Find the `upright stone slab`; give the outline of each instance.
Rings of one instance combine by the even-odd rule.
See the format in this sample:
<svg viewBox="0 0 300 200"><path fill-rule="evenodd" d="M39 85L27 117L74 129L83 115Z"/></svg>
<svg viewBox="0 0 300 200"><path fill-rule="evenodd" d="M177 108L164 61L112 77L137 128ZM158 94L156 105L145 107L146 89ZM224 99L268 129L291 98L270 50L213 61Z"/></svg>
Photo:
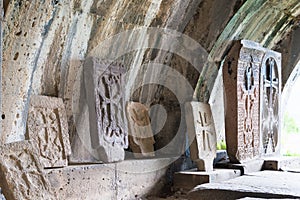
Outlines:
<svg viewBox="0 0 300 200"><path fill-rule="evenodd" d="M50 184L43 173L41 164L40 164L37 151L36 150L37 146L28 141L24 141L20 142L12 143L0 146L0 186L3 190L5 197L10 200L25 199L56 199L52 191Z"/></svg>
<svg viewBox="0 0 300 200"><path fill-rule="evenodd" d="M128 134L130 148L133 152L135 157L137 158L146 157L151 157L155 156L154 147L154 145L155 141L153 137L153 133L151 127L150 119L148 111L149 111L148 107L140 103L136 102L128 102L126 107L128 123L129 131L129 136Z"/></svg>
<svg viewBox="0 0 300 200"><path fill-rule="evenodd" d="M98 155L101 160L105 162L112 162L124 160L125 153L123 149L128 147L127 124L125 113L125 103L124 99L125 95L123 76L125 69L123 65L90 57L86 59L84 66L84 80L86 96L86 101L88 106L89 118L89 125L92 148L97 150Z"/></svg>
<svg viewBox="0 0 300 200"><path fill-rule="evenodd" d="M59 98L43 96L31 96L30 105L28 116L27 125L27 134L30 140L34 142L38 145L39 153L40 160L43 167L47 168L54 167L60 167L67 166L67 158L71 153L68 131L68 127L66 115L63 101Z"/></svg>
<svg viewBox="0 0 300 200"><path fill-rule="evenodd" d="M236 41L234 45L228 54L223 67L223 77L225 92L225 127L227 150L231 162L238 163L249 161L260 156L260 134L259 132L260 128L259 119L260 111L259 113L260 83L259 81L260 77L260 66L264 53L261 47L256 43L249 41L241 40L243 41Z"/></svg>
<svg viewBox="0 0 300 200"><path fill-rule="evenodd" d="M191 146L190 144L191 157L197 164L198 170L202 171L206 171L208 172L213 170L213 160L216 155L216 148L217 142L215 128L210 106L209 104L198 102L189 102L185 104L186 116L187 128L189 137L189 141L192 141Z"/></svg>
<svg viewBox="0 0 300 200"><path fill-rule="evenodd" d="M260 82L261 92L260 110L261 110L260 116L261 122L260 130L261 134L262 146L262 151L263 155L270 155L279 154L280 148L280 144L279 140L281 127L280 126L280 121L281 111L280 107L281 103L280 98L281 100L281 54L267 49L265 55L262 61Z"/></svg>

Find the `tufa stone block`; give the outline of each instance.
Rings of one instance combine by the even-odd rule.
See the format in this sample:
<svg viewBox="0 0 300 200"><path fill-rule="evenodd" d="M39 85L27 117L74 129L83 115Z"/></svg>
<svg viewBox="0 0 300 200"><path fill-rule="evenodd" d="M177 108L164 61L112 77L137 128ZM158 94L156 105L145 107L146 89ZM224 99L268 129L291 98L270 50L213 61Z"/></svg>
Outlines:
<svg viewBox="0 0 300 200"><path fill-rule="evenodd" d="M64 105L62 99L53 97L41 96L31 96L30 107L28 115L27 126L27 133L30 140L37 144L39 151L39 158L43 167L45 168L56 167L60 167L67 166L67 158L71 153L68 131L68 127L66 115Z"/></svg>

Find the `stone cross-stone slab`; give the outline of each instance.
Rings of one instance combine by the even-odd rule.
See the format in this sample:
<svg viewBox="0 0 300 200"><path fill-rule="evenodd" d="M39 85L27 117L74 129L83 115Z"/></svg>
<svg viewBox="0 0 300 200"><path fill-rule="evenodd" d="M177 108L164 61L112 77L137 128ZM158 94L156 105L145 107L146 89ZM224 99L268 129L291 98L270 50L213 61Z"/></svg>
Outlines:
<svg viewBox="0 0 300 200"><path fill-rule="evenodd" d="M280 110L281 100L280 102L281 96L281 54L275 51L267 50L263 59L261 67L260 86L261 95L260 98L260 116L261 124L260 128L262 144L262 154L264 155L279 154L280 144L280 131L281 129L280 124L281 108Z"/></svg>
<svg viewBox="0 0 300 200"><path fill-rule="evenodd" d="M43 169L40 163L36 145L28 141L24 141L20 142L12 143L0 146L0 187L2 188L6 198L9 199L56 199L52 191L52 189L48 180L44 174Z"/></svg>
<svg viewBox="0 0 300 200"><path fill-rule="evenodd" d="M154 141L151 125L149 113L149 108L146 106L138 102L127 102L126 111L127 111L128 127L129 143L130 147L133 152L133 153L136 158L147 157L151 157L155 156L154 147L155 139Z"/></svg>
<svg viewBox="0 0 300 200"><path fill-rule="evenodd" d="M127 123L125 112L125 101L124 78L123 76L126 71L124 66L121 64L90 57L85 60L83 69L85 89L89 115L89 125L92 148L97 150L99 158L105 162L112 162L124 160L125 155L124 148L128 148Z"/></svg>
<svg viewBox="0 0 300 200"><path fill-rule="evenodd" d="M200 102L188 102L185 104L186 120L188 133L189 137L189 141L192 141L191 146L190 144L191 157L197 164L198 170L202 171L206 171L208 172L213 170L213 160L216 156L216 148L217 142L215 128L212 114L211 109L209 104Z"/></svg>
<svg viewBox="0 0 300 200"><path fill-rule="evenodd" d="M33 95L31 98L29 111L28 115L27 126L27 132L28 138L34 142L38 145L40 159L42 166L46 168L55 167L60 167L67 166L67 158L71 153L68 131L68 127L64 104L61 98L50 97L46 96L37 96Z"/></svg>

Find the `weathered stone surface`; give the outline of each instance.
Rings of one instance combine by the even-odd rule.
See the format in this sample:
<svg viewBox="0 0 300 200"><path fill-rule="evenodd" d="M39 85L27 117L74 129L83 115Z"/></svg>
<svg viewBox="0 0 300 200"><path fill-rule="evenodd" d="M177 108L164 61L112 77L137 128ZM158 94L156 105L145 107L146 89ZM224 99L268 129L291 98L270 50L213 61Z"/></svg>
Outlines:
<svg viewBox="0 0 300 200"><path fill-rule="evenodd" d="M258 44L250 41L243 40L241 41L237 41L228 54L223 67L223 77L225 92L225 128L227 149L229 158L233 162L244 162L259 157L260 153L260 125L259 120L260 116L259 107L260 89L259 85L260 75L260 66L264 53Z"/></svg>
<svg viewBox="0 0 300 200"><path fill-rule="evenodd" d="M153 136L149 114L149 109L144 105L140 103L136 102L127 102L126 111L127 111L128 127L128 135L129 143L131 150L132 150L135 157L138 158L150 156L150 157L155 156L154 148L153 144L155 143Z"/></svg>
<svg viewBox="0 0 300 200"><path fill-rule="evenodd" d="M2 189L0 187L0 200L6 200L6 199L3 193L2 194Z"/></svg>
<svg viewBox="0 0 300 200"><path fill-rule="evenodd" d="M278 154L280 150L280 144L281 118L281 54L274 51L266 50L265 49L266 53L262 61L261 70L260 97L260 118L261 124L260 129L262 144L262 148L263 153L268 155L276 153Z"/></svg>
<svg viewBox="0 0 300 200"><path fill-rule="evenodd" d="M299 182L300 174L298 173L281 172L271 171L260 171L262 172L250 173L250 174L226 181L218 183L210 183L201 185L195 188L193 192L189 193L188 199L239 199L245 197L253 197L267 199L265 198L284 199L300 199L300 189Z"/></svg>
<svg viewBox="0 0 300 200"><path fill-rule="evenodd" d="M32 146L36 144L34 144L28 141L19 142L2 145L0 148L0 184L7 199L55 199L52 189L48 181L45 177L42 167L39 161L38 154L36 150L37 147Z"/></svg>
<svg viewBox="0 0 300 200"><path fill-rule="evenodd" d="M82 92L86 94L85 99L88 110L88 123L85 127L89 127L92 149L96 149L99 159L105 162L111 162L124 160L124 148L127 148L128 144L127 127L127 121L125 115L124 84L123 79L123 75L125 72L124 66L95 58L90 57L85 61L83 75L84 73L84 88Z"/></svg>
<svg viewBox="0 0 300 200"><path fill-rule="evenodd" d="M223 181L235 178L241 175L241 171L237 169L217 169L213 171L209 172L200 172L196 170L198 169L193 169L191 170L183 171L175 173L174 176L174 189L188 192L198 185L206 183L214 183Z"/></svg>
<svg viewBox="0 0 300 200"><path fill-rule="evenodd" d="M58 167L67 166L67 158L71 153L68 131L68 127L64 105L62 99L53 97L41 96L31 96L30 107L29 109L27 125L28 129L28 135L29 139L36 143L38 146L41 164L46 168L53 167Z"/></svg>
<svg viewBox="0 0 300 200"><path fill-rule="evenodd" d="M96 200L99 199L137 199L142 198L147 195L159 195L167 181L165 176L168 165L174 161L174 158L162 158L158 159L149 159L127 160L118 163L100 164L92 165L70 166L59 169L49 169L47 176L57 195L57 199L69 199L73 200L90 199Z"/></svg>
<svg viewBox="0 0 300 200"><path fill-rule="evenodd" d="M264 161L263 170L273 170L290 171L299 171L300 167L300 158L298 157L285 157L280 156L276 157L268 157L264 158Z"/></svg>
<svg viewBox="0 0 300 200"><path fill-rule="evenodd" d="M214 126L214 122L209 104L198 102L189 102L185 104L186 112L186 118L187 126L189 137L189 141L193 141L191 145L190 144L191 157L197 164L198 170L203 171L213 171L213 160L216 156L216 147L217 143L216 134Z"/></svg>

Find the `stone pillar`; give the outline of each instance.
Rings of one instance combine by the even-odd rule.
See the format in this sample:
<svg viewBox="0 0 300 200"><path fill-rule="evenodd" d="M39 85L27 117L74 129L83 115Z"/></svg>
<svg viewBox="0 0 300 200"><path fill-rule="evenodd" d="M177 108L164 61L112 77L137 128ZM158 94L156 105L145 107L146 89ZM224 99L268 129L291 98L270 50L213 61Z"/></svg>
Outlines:
<svg viewBox="0 0 300 200"><path fill-rule="evenodd" d="M191 157L197 164L198 170L202 171L206 171L208 172L213 170L213 160L216 155L216 134L211 109L209 104L198 102L189 102L185 104L187 128L189 137L189 141L192 141L191 146L190 144Z"/></svg>
<svg viewBox="0 0 300 200"><path fill-rule="evenodd" d="M280 54L262 47L257 43L251 41L244 40L240 41L236 41L228 54L223 67L223 77L225 93L225 126L227 150L231 162L236 163L243 163L259 157L262 153L262 148L267 148L267 146L271 146L278 141L279 128L278 112L274 115L273 110L279 108L279 102L280 97L279 93L280 87L278 85L280 73L274 63L279 63L280 58ZM263 143L262 139L268 141ZM274 107L276 103L278 106Z"/></svg>
<svg viewBox="0 0 300 200"><path fill-rule="evenodd" d="M126 107L128 123L129 132L128 136L129 140L129 144L131 149L133 153L136 158L147 157L151 157L155 156L154 147L155 140L154 140L152 131L151 126L149 114L149 108L146 106L138 102L128 102Z"/></svg>
<svg viewBox="0 0 300 200"><path fill-rule="evenodd" d="M86 100L88 108L89 129L91 140L92 149L96 149L98 156L103 162L112 162L124 160L125 154L123 149L128 147L127 125L127 121L125 115L125 99L123 75L125 72L124 66L119 64L90 57L84 62L83 77L85 86Z"/></svg>

